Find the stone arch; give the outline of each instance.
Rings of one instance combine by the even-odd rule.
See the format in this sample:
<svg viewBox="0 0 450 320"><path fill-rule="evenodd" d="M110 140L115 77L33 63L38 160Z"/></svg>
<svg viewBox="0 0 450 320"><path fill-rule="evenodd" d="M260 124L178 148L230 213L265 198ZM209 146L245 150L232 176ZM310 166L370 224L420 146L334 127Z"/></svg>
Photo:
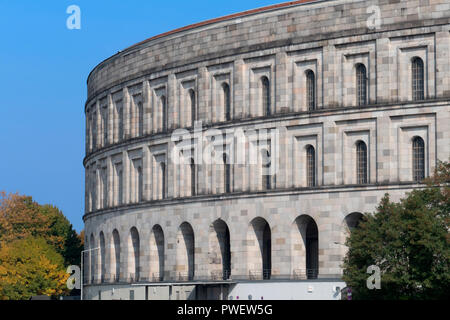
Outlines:
<svg viewBox="0 0 450 320"><path fill-rule="evenodd" d="M292 226L291 241L291 267L294 278L309 279L313 279L317 278L319 271L319 261L318 238L318 230L317 225L314 219L308 215L301 215L295 219Z"/></svg>
<svg viewBox="0 0 450 320"><path fill-rule="evenodd" d="M153 281L163 281L164 279L165 250L164 244L165 246L164 233L162 227L159 225L155 225L152 229L150 236L150 240L149 244L150 248L150 260L149 264L150 274L150 279Z"/></svg>
<svg viewBox="0 0 450 320"><path fill-rule="evenodd" d="M210 225L209 230L209 242L208 263L210 268L211 274L212 279L217 280L225 280L229 279L231 272L231 261L230 238L230 234L229 229L226 223L222 220L218 219Z"/></svg>
<svg viewBox="0 0 450 320"><path fill-rule="evenodd" d="M100 261L99 266L100 266L99 270L100 272L99 277L101 282L104 282L106 271L106 256L105 237L103 231L101 231L99 236L100 248L100 256L99 254Z"/></svg>
<svg viewBox="0 0 450 320"><path fill-rule="evenodd" d="M195 241L194 232L192 226L187 222L185 222L180 225L177 235L176 250L176 266L175 270L177 279L186 281L189 280L193 280L195 275Z"/></svg>
<svg viewBox="0 0 450 320"><path fill-rule="evenodd" d="M120 241L120 237L119 233L117 229L114 229L112 233L111 242L110 261L112 280L114 282L118 282L120 279L120 262L121 254Z"/></svg>
<svg viewBox="0 0 450 320"><path fill-rule="evenodd" d="M128 260L127 258L128 266L128 276L130 281L133 282L139 281L140 273L140 240L138 231L135 226L130 229L130 233L128 241Z"/></svg>
<svg viewBox="0 0 450 320"><path fill-rule="evenodd" d="M247 233L247 265L249 272L249 277L255 279L270 279L271 273L271 267L272 263L271 250L272 245L271 240L271 231L269 223L263 218L257 217L250 222L249 229Z"/></svg>

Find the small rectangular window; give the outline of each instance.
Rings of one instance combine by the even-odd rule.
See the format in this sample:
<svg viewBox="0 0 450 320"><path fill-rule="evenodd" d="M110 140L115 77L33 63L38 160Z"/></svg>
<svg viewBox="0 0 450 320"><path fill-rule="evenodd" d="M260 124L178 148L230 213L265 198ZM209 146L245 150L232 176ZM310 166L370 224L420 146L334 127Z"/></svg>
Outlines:
<svg viewBox="0 0 450 320"><path fill-rule="evenodd" d="M130 290L130 300L134 300L135 299L134 290Z"/></svg>

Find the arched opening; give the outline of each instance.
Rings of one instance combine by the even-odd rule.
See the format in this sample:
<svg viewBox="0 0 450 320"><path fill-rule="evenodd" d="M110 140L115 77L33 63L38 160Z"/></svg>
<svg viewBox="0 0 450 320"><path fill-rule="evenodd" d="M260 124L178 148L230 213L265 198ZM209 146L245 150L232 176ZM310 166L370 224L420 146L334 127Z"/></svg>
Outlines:
<svg viewBox="0 0 450 320"><path fill-rule="evenodd" d="M129 278L130 282L135 282L139 281L140 275L140 243L139 234L136 228L134 226L130 231L130 235L128 247L129 248L128 263L128 270Z"/></svg>
<svg viewBox="0 0 450 320"><path fill-rule="evenodd" d="M356 85L357 101L357 105L359 106L363 106L367 104L367 74L366 67L362 64L357 64L356 67Z"/></svg>
<svg viewBox="0 0 450 320"><path fill-rule="evenodd" d="M346 216L344 220L347 233L349 233L354 229L358 227L360 223L363 219L363 215L357 211Z"/></svg>
<svg viewBox="0 0 450 320"><path fill-rule="evenodd" d="M422 59L418 57L414 57L411 62L412 74L412 96L413 100L417 101L424 100L424 64Z"/></svg>
<svg viewBox="0 0 450 320"><path fill-rule="evenodd" d="M315 149L313 146L309 145L306 148L306 155L307 163L306 168L307 186L310 187L315 187L316 185L316 156Z"/></svg>
<svg viewBox="0 0 450 320"><path fill-rule="evenodd" d="M195 245L194 232L190 224L185 221L180 227L178 231L177 238L177 246L176 265L177 279L181 281L186 281L194 279L195 271Z"/></svg>
<svg viewBox="0 0 450 320"><path fill-rule="evenodd" d="M120 277L120 239L119 232L115 229L112 234L112 248L110 256L111 258L111 272L113 276L112 280L119 283Z"/></svg>
<svg viewBox="0 0 450 320"><path fill-rule="evenodd" d="M231 101L230 88L228 84L223 82L222 87L224 99L224 105L225 119L226 121L230 121L231 119Z"/></svg>
<svg viewBox="0 0 450 320"><path fill-rule="evenodd" d="M268 280L271 276L271 230L269 224L265 219L259 217L252 220L250 224L247 236L247 263L249 270L249 275L250 279L260 280L261 279Z"/></svg>
<svg viewBox="0 0 450 320"><path fill-rule="evenodd" d="M150 279L155 282L162 281L164 280L164 266L165 258L164 253L165 255L164 240L164 234L162 229L160 225L155 225L152 229L150 237L150 263L149 267L150 269Z"/></svg>
<svg viewBox="0 0 450 320"><path fill-rule="evenodd" d="M319 272L319 260L318 237L318 229L314 219L307 215L300 216L294 221L291 238L291 259L293 275L295 279L316 279Z"/></svg>
<svg viewBox="0 0 450 320"><path fill-rule="evenodd" d="M270 116L271 114L271 101L270 86L270 82L268 78L264 76L264 77L261 78L261 86L262 94L261 92L262 102L263 112L264 116Z"/></svg>
<svg viewBox="0 0 450 320"><path fill-rule="evenodd" d="M96 264L97 261L96 256L98 254L95 249L95 239L93 234L91 234L90 239L90 243L89 250L90 248L89 254L90 260L89 258L90 264L90 283L94 283L95 280Z"/></svg>
<svg viewBox="0 0 450 320"><path fill-rule="evenodd" d="M105 239L103 231L100 234L100 277L100 281L103 283L105 281L106 267L106 259L105 261L106 256Z"/></svg>
<svg viewBox="0 0 450 320"><path fill-rule="evenodd" d="M418 182L422 182L425 178L425 145L424 141L421 137L417 136L413 138L412 143L412 157L413 165L412 163L413 171L413 181Z"/></svg>
<svg viewBox="0 0 450 320"><path fill-rule="evenodd" d="M367 146L364 141L357 141L356 144L356 170L357 184L367 184L368 182L368 177Z"/></svg>
<svg viewBox="0 0 450 320"><path fill-rule="evenodd" d="M312 111L316 109L316 84L315 75L313 71L311 70L307 70L305 74L306 76L306 88L307 98L306 96L307 106L309 111Z"/></svg>
<svg viewBox="0 0 450 320"><path fill-rule="evenodd" d="M231 262L230 239L230 235L228 227L226 223L222 220L218 219L210 226L209 231L209 257L208 262L210 267L211 273L211 278L214 280L226 280L230 278L231 272Z"/></svg>
<svg viewBox="0 0 450 320"><path fill-rule="evenodd" d="M334 244L339 245L342 260L345 256L347 252L348 248L346 245L347 238L348 238L353 230L357 228L364 217L361 213L357 212L353 212L353 213L347 215L342 222L341 228L340 241Z"/></svg>

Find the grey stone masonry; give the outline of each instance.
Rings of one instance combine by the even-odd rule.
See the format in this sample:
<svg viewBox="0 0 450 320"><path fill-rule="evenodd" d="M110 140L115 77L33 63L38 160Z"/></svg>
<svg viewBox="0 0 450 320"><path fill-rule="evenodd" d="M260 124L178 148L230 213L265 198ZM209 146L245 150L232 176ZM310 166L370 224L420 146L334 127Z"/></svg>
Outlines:
<svg viewBox="0 0 450 320"><path fill-rule="evenodd" d="M217 20L155 37L122 51L98 65L89 75L86 107L86 156L84 160L86 185L85 228L87 249L100 247L86 258L85 278L92 284L107 283L125 286L138 282L240 280L319 278L340 278L342 260L346 252L345 239L362 215L371 213L387 192L395 202L413 189L423 187L422 180L432 174L439 160L450 159L450 4L449 0L331 0L327 1L301 1ZM205 162L205 155L210 155L215 161ZM181 155L185 161L176 163Z"/></svg>

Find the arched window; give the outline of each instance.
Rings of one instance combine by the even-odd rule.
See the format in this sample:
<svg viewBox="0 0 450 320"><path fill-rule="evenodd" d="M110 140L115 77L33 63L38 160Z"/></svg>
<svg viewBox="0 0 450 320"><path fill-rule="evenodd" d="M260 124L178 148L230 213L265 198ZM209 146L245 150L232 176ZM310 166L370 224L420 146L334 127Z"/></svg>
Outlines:
<svg viewBox="0 0 450 320"><path fill-rule="evenodd" d="M413 180L417 182L418 182L422 181L425 177L425 149L424 140L420 137L416 136L413 140L412 148L413 160Z"/></svg>
<svg viewBox="0 0 450 320"><path fill-rule="evenodd" d="M230 164L228 160L228 157L226 153L223 154L224 173L224 192L226 193L230 193L231 191L231 169Z"/></svg>
<svg viewBox="0 0 450 320"><path fill-rule="evenodd" d="M106 146L108 143L108 111L107 107L103 107L102 110L102 124L103 140L103 144L101 145Z"/></svg>
<svg viewBox="0 0 450 320"><path fill-rule="evenodd" d="M160 101L161 99L161 109L162 123L161 127L163 132L166 132L168 128L168 114L166 98L165 96L161 96Z"/></svg>
<svg viewBox="0 0 450 320"><path fill-rule="evenodd" d="M360 184L367 184L368 180L367 159L367 148L366 144L362 141L358 141L356 145L356 165L357 183Z"/></svg>
<svg viewBox="0 0 450 320"><path fill-rule="evenodd" d="M121 167L119 167L118 170L118 205L122 205L123 201L123 171Z"/></svg>
<svg viewBox="0 0 450 320"><path fill-rule="evenodd" d="M161 198L164 199L166 198L166 164L163 162L160 163L161 177Z"/></svg>
<svg viewBox="0 0 450 320"><path fill-rule="evenodd" d="M97 122L97 112L94 112L93 115L92 119L93 137L93 149L96 149L98 147L97 142L98 127Z"/></svg>
<svg viewBox="0 0 450 320"><path fill-rule="evenodd" d="M263 77L261 78L262 98L262 104L263 108L264 116L270 116L271 112L271 102L270 87L270 83L267 77Z"/></svg>
<svg viewBox="0 0 450 320"><path fill-rule="evenodd" d="M137 134L138 136L142 136L144 131L144 115L143 104L140 100L137 105L137 115L138 119L137 122L138 127L137 130Z"/></svg>
<svg viewBox="0 0 450 320"><path fill-rule="evenodd" d="M121 105L117 107L117 112L118 120L117 118L118 124L118 128L117 135L118 133L117 141L120 141L124 139L124 128L123 113L123 109ZM122 103L120 102L119 102L120 104Z"/></svg>
<svg viewBox="0 0 450 320"><path fill-rule="evenodd" d="M139 166L137 170L138 175L138 179L137 184L138 190L137 195L138 193L138 202L144 201L143 200L143 171L141 166Z"/></svg>
<svg viewBox="0 0 450 320"><path fill-rule="evenodd" d="M315 150L313 146L309 145L306 149L307 163L307 186L310 187L315 187L316 185L316 159Z"/></svg>
<svg viewBox="0 0 450 320"><path fill-rule="evenodd" d="M424 100L424 64L422 59L418 57L416 57L412 59L412 94L413 100Z"/></svg>
<svg viewBox="0 0 450 320"><path fill-rule="evenodd" d="M263 190L269 190L272 188L271 181L271 155L269 151L267 150L263 150L262 153L262 182Z"/></svg>
<svg viewBox="0 0 450 320"><path fill-rule="evenodd" d="M357 102L358 106L362 106L367 104L367 74L366 67L362 64L358 64L356 67L356 84Z"/></svg>
<svg viewBox="0 0 450 320"><path fill-rule="evenodd" d="M228 84L227 83L223 83L222 88L223 89L224 101L225 120L228 121L232 120L231 119L231 105L230 88Z"/></svg>
<svg viewBox="0 0 450 320"><path fill-rule="evenodd" d="M190 118L191 123L190 126L194 126L196 118L196 100L195 91L192 89L189 90L190 105L191 119Z"/></svg>
<svg viewBox="0 0 450 320"><path fill-rule="evenodd" d="M308 109L309 110L311 111L316 109L316 88L315 75L313 71L312 70L308 70L307 72L306 70L306 84L307 96L306 98Z"/></svg>
<svg viewBox="0 0 450 320"><path fill-rule="evenodd" d="M196 195L196 167L194 159L191 158L190 163L191 187L191 194L192 196Z"/></svg>
<svg viewBox="0 0 450 320"><path fill-rule="evenodd" d="M102 208L107 208L108 206L108 176L107 169L106 167L101 169L101 185L102 203Z"/></svg>

